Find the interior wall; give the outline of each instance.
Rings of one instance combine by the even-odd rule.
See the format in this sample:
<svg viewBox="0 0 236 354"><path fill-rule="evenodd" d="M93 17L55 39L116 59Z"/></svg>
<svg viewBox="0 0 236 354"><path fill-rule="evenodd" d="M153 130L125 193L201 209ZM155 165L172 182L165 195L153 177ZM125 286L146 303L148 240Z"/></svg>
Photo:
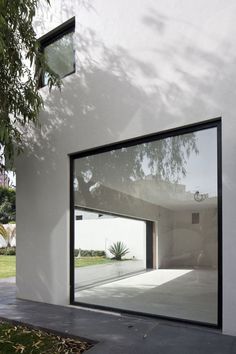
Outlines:
<svg viewBox="0 0 236 354"><path fill-rule="evenodd" d="M119 241L123 242L130 251L125 256L125 258L137 259L143 261L143 267L146 268L146 223L142 221L131 220L122 218L98 219L92 220L81 220L75 221L75 249L92 250L101 250L105 251L108 257L114 257L110 254L109 249L112 244Z"/></svg>
<svg viewBox="0 0 236 354"><path fill-rule="evenodd" d="M139 218L142 220L156 220L157 216L160 212L160 208L158 204L151 203L143 199L132 196L132 191L131 189L130 194L125 192L116 190L102 186L100 186L97 194L93 195L88 188L85 192L81 193L76 191L74 195L75 206L80 207L86 207L103 212L105 212L123 215L129 217ZM76 170L79 170L79 158L75 163ZM98 164L97 168L100 169L102 165ZM82 184L79 179L80 186Z"/></svg>
<svg viewBox="0 0 236 354"><path fill-rule="evenodd" d="M173 247L172 251L173 259L172 266L176 265L196 267L204 267L217 268L217 254L218 238L217 225L218 227L217 218L217 208L212 208L199 211L200 220L199 224L192 224L192 211L180 211L174 212L173 235Z"/></svg>
<svg viewBox="0 0 236 354"><path fill-rule="evenodd" d="M198 224L192 224L192 213L197 211L186 210L176 211L166 210L161 212L160 219L158 223L158 248L159 268L184 268L188 267L211 268L217 269L218 240L217 225L217 208L198 210L200 220Z"/></svg>
<svg viewBox="0 0 236 354"><path fill-rule="evenodd" d="M156 254L158 255L157 264L157 268L164 268L168 265L168 260L173 251L173 211L170 210L162 207L158 216L157 229L156 227L157 233L157 240L156 244L157 250Z"/></svg>

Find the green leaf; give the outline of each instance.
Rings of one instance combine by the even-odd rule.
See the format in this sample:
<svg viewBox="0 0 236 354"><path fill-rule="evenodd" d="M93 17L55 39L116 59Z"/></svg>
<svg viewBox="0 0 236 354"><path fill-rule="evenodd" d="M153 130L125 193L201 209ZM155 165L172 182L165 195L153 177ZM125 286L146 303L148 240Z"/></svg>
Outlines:
<svg viewBox="0 0 236 354"><path fill-rule="evenodd" d="M22 125L26 128L32 124L39 126L39 113L43 106L43 100L38 89L38 84L41 72L47 67L44 57L39 49L40 47L32 23L39 0L10 1L0 0L0 148L1 154L0 159L4 161L8 160L8 168L10 169L13 165L15 156L23 151L23 134L20 128ZM49 90L54 86L61 88L60 78L52 70L49 74L50 81ZM48 4L49 0L45 0ZM36 66L36 71L33 67Z"/></svg>

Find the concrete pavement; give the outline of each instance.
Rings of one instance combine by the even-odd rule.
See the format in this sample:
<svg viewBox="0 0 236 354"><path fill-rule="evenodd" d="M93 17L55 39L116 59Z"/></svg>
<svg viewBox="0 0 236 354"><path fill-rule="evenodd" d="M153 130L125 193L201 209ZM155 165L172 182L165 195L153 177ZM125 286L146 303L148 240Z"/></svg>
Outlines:
<svg viewBox="0 0 236 354"><path fill-rule="evenodd" d="M63 335L67 335L76 336L89 339L98 343L87 353L94 354L212 354L232 354L236 353L236 337L223 335L217 330L179 323L148 318L99 312L67 306L59 306L16 299L15 296L15 285L11 283L1 282L0 287L0 318L19 322L33 326L59 332Z"/></svg>

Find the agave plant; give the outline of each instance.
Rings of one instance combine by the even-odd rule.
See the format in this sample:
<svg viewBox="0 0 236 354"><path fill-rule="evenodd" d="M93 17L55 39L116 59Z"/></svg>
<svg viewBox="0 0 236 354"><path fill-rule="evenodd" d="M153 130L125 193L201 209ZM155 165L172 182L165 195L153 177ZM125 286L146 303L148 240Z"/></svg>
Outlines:
<svg viewBox="0 0 236 354"><path fill-rule="evenodd" d="M110 246L109 251L114 257L114 259L119 260L129 252L129 250L123 242L119 241L117 241Z"/></svg>

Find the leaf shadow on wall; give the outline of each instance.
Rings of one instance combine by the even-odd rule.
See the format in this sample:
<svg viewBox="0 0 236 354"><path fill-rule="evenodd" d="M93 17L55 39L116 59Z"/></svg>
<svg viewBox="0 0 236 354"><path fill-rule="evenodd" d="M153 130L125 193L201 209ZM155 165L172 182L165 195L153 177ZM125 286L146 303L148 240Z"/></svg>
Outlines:
<svg viewBox="0 0 236 354"><path fill-rule="evenodd" d="M56 256L56 251L51 251L50 243L54 246L59 228L67 233L67 213L69 202L68 176L69 174L67 154L84 149L159 130L159 127L171 127L177 116L180 124L186 124L189 119L194 120L193 111L196 118L203 115L207 112L206 107L210 106L220 110L218 98L223 91L234 92L233 79L236 75L235 66L235 58L231 59L231 64L225 68L224 58L183 43L168 44L164 47L158 47L158 36L165 36L165 31L171 20L151 10L143 19L143 25L150 29L150 36L157 36L156 44L153 48L153 53L159 53L175 74L172 79L163 77L161 65L154 67L152 63L135 58L124 47L108 48L92 29L85 28L80 34L76 33L77 59L77 72L63 80L64 84L61 94L56 88L48 96L47 89L43 89L42 93L45 98L45 108L41 115L41 130L32 127L29 131L25 141L30 157L30 168L26 157L19 158L23 170L31 175L31 188L34 195L26 197L34 207L28 217L34 221L34 228L40 230L42 219L45 226L46 234L42 233L37 241L40 251L42 242L48 243L47 257ZM44 281L44 272L41 268L45 255L36 250L35 261L39 266L37 282L41 281L51 300L54 295L48 285ZM192 72L185 70L185 63L203 66L206 70L196 75ZM59 268L52 267L46 271L52 273L53 282L60 283L61 277ZM68 250L68 239L65 235L62 247ZM29 244L36 249L35 238L31 240L29 230ZM226 74L219 76L219 68L224 68ZM52 201L48 199L48 191L54 196ZM46 200L48 204L48 208L42 208ZM232 92L227 99L227 103L232 96ZM225 75L229 80L223 82ZM40 220L36 220L40 212ZM215 77L219 78L216 83Z"/></svg>

